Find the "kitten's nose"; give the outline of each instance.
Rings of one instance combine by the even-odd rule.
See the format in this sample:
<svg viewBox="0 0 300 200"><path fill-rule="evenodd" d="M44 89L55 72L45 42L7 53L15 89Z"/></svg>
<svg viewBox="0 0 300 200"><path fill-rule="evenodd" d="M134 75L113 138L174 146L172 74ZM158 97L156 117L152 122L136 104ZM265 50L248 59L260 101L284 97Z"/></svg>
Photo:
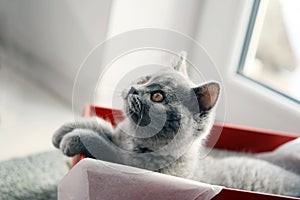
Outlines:
<svg viewBox="0 0 300 200"><path fill-rule="evenodd" d="M137 95L138 94L138 90L136 89L137 88L131 87L128 93L129 94L136 94Z"/></svg>

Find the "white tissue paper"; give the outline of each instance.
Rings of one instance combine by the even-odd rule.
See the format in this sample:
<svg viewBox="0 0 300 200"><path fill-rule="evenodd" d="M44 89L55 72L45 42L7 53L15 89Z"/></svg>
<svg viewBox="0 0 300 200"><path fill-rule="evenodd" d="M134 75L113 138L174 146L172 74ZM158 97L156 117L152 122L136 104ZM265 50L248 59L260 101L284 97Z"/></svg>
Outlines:
<svg viewBox="0 0 300 200"><path fill-rule="evenodd" d="M212 198L222 190L222 186L216 186L185 179L163 174L127 166L111 163L93 159L83 159L70 170L68 174L61 180L58 186L58 200L82 200L86 199L95 200L152 200L156 199L171 200L207 200Z"/></svg>

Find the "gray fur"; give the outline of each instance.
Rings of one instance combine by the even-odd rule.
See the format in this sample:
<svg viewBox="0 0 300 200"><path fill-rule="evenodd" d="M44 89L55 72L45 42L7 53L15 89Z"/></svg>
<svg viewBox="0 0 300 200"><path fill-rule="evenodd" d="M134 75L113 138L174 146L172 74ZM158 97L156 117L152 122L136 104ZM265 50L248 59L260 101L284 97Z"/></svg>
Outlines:
<svg viewBox="0 0 300 200"><path fill-rule="evenodd" d="M66 163L71 161L57 151L53 151L49 152L46 152L33 155L22 158L16 158L5 161L0 161L0 200L53 200L57 199L57 185L58 183L68 171L69 169Z"/></svg>
<svg viewBox="0 0 300 200"><path fill-rule="evenodd" d="M221 156L216 152L200 160L200 154L203 149L203 141L209 133L214 120L214 108L218 100L219 92L219 85L213 82L204 84L196 87L180 73L170 69L168 69L141 79L134 83L128 91L124 91L123 96L125 104L124 112L128 117L114 130L108 123L101 119L93 118L65 125L56 132L53 138L54 145L62 150L64 154L71 156L81 153L103 160L124 164L156 171L163 173L209 183L235 188L295 196L300 196L300 179L295 170L288 170L292 167L275 160L273 155L283 155L275 152L275 154L267 153L259 155L237 154L233 153L229 156ZM156 91L162 92L165 99L161 102L153 102L150 95Z"/></svg>

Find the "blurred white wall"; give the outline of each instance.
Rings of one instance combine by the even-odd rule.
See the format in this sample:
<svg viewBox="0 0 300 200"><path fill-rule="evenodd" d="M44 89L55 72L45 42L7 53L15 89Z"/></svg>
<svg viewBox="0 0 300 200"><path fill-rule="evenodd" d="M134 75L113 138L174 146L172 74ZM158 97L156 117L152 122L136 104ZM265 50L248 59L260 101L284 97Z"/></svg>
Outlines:
<svg viewBox="0 0 300 200"><path fill-rule="evenodd" d="M154 28L169 29L180 32L189 36L193 37L197 28L196 25L200 18L202 12L201 10L203 6L203 0L189 0L185 1L175 0L166 0L162 1L158 0L114 0L111 12L111 16L109 25L108 36L110 37L120 33L140 28Z"/></svg>
<svg viewBox="0 0 300 200"><path fill-rule="evenodd" d="M109 17L110 13L111 1L107 0L101 1L93 0L89 1L69 0L64 1L56 0L47 1L33 0L20 1L16 0L0 0L0 35L1 63L5 66L10 66L27 75L55 93L69 103L71 102L72 89L75 76L77 70L84 58L91 49L106 38ZM88 88L88 77L85 83Z"/></svg>

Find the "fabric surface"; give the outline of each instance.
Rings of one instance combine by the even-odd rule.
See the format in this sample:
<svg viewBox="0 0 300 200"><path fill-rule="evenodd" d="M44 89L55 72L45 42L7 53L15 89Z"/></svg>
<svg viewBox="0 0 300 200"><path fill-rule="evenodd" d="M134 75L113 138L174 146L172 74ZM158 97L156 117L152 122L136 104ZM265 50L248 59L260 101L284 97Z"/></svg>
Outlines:
<svg viewBox="0 0 300 200"><path fill-rule="evenodd" d="M67 162L70 160L57 151L52 151L33 155L27 157L21 158L16 158L0 162L0 200L44 200L48 200L57 199L57 184L69 170L67 164Z"/></svg>
<svg viewBox="0 0 300 200"><path fill-rule="evenodd" d="M64 200L68 199L77 200L87 199L100 200L151 200L155 199L174 200L209 200L219 193L223 187L214 185L211 185L177 177L123 165L97 160L87 158L82 160L72 168L60 182L58 186L58 200Z"/></svg>

